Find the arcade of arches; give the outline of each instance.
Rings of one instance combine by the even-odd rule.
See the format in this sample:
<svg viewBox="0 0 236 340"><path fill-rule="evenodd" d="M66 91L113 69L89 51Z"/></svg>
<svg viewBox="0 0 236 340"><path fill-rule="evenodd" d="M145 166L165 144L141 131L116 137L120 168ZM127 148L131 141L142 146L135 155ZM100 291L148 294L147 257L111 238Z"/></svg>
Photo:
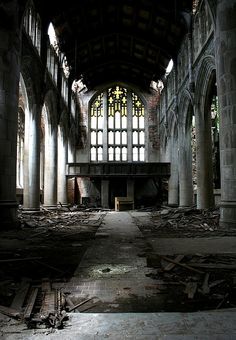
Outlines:
<svg viewBox="0 0 236 340"><path fill-rule="evenodd" d="M225 226L236 225L235 128L235 28L233 14L222 20L222 13L235 13L235 1L179 1L172 33L168 31L168 22L174 14L171 8L168 14L164 4L159 5L160 15L150 13L157 9L151 1L146 7L139 2L137 12L137 22L133 19L134 8L125 4L119 6L119 14L114 20L122 24L120 30L109 22L100 24L94 19L94 27L101 29L96 37L83 20L80 31L75 25L66 15L64 25L59 6L57 10L49 8L47 15L38 1L10 1L10 5L0 5L3 17L1 32L1 104L1 181L0 200L1 222L4 227L17 225L16 213L18 204L29 210L39 210L41 205L54 207L58 204L79 204L85 202L113 209L115 196L132 196L136 207L158 203L162 200L172 206L196 206L201 209L219 205L221 213L220 223ZM91 8L86 6L83 10L91 19L93 14L99 16L95 3L91 2ZM73 44L66 25L75 30L74 34L78 34L77 45ZM166 25L166 42L157 39L161 33L162 25ZM104 16L109 11L115 11L115 1L104 9ZM173 66L172 70L166 67L171 59ZM110 23L111 35L105 35ZM104 47L99 41L104 34ZM113 32L118 40L114 46ZM78 13L83 9L78 5ZM82 20L79 13L77 20Z"/></svg>
<svg viewBox="0 0 236 340"><path fill-rule="evenodd" d="M91 251L83 259L88 267L93 261L102 261L107 252L116 265L118 248L122 253L120 260L135 265L135 275L131 277L134 289L150 283L146 270L139 267L143 257L138 255L134 243L140 245L144 237L133 226L132 214L139 214L134 210L160 207L203 211L216 209L220 215L218 229L229 233L229 242L233 242L236 220L236 0L129 0L102 0L103 6L96 0L83 1L67 0L66 4L54 0L47 2L40 0L9 0L0 2L0 206L0 232L17 232L20 228L20 216L37 216L46 212L54 213L60 208L72 212L72 208L91 208L106 215L108 224L113 223L115 227L102 230L100 236L104 241L95 240L96 251ZM65 266L77 259L73 252L84 248L78 240L68 247L66 236L64 245L55 249ZM122 212L116 221L112 214L117 208L117 197L133 211L126 214ZM139 273L144 278L142 282L138 282ZM108 231L114 244L109 244ZM59 232L57 241L64 242ZM49 261L47 269L54 270ZM130 288L124 282L125 292ZM120 282L113 280L114 287ZM126 228L125 215L128 221Z"/></svg>

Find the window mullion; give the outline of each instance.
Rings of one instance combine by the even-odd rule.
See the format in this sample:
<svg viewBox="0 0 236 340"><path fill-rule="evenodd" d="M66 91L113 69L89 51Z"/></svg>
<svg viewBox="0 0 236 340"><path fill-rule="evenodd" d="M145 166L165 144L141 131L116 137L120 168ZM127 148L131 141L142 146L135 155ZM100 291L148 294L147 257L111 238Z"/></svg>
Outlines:
<svg viewBox="0 0 236 340"><path fill-rule="evenodd" d="M106 163L108 159L108 113L107 96L107 91L104 91L103 100L103 159Z"/></svg>
<svg viewBox="0 0 236 340"><path fill-rule="evenodd" d="M132 141L132 132L133 134L132 127L132 109L133 111L132 104L132 97L131 92L129 89L127 92L127 134L128 132L127 139L127 149L128 147L127 153L128 151L127 158L128 162L131 162L132 160L132 146L133 148Z"/></svg>

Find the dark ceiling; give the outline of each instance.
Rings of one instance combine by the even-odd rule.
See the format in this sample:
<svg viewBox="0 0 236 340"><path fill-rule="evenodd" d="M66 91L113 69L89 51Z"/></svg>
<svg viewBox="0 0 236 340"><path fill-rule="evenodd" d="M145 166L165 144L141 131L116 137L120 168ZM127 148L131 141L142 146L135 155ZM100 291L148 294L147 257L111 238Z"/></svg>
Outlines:
<svg viewBox="0 0 236 340"><path fill-rule="evenodd" d="M132 83L141 88L148 88L151 80L157 80L162 78L170 59L175 58L184 35L187 31L186 17L190 17L191 12L192 0L76 0L67 0L61 4L57 1L50 1L50 5L56 4L45 11L42 7L42 0L38 4L43 16L47 15L47 21L51 20L59 37L60 49L66 54L73 76L76 80L82 75L85 83L89 89L106 83L118 81Z"/></svg>

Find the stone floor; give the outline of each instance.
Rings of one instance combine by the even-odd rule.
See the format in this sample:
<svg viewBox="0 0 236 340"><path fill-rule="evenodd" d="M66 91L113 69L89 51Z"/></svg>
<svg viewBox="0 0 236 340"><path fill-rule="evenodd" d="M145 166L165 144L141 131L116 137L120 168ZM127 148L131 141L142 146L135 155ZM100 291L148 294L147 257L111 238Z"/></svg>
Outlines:
<svg viewBox="0 0 236 340"><path fill-rule="evenodd" d="M102 224L95 236L95 240L91 246L86 252L69 283L74 285L76 289L73 293L87 298L95 296L102 302L107 303L107 312L114 310L119 312L119 308L114 308L114 303L117 307L121 301L122 312L127 311L134 311L127 298L131 300L135 297L143 297L152 293L154 295L156 291L156 281L146 276L150 271L146 264L145 252L148 246L140 231L134 223L129 213L125 212L109 212L104 219ZM126 299L127 305L125 310L124 304L121 299Z"/></svg>
<svg viewBox="0 0 236 340"><path fill-rule="evenodd" d="M83 313L69 313L69 320L63 330L38 329L27 329L25 325L17 321L4 317L0 318L1 336L5 340L18 339L89 339L181 339L236 339L236 314L234 308L215 311L210 310L201 312L187 313L174 312L168 313L164 311L160 313L160 305L164 304L165 294L160 294L160 286L157 280L148 276L151 269L147 267L146 252L156 249L162 253L167 254L183 253L183 247L187 247L188 251L208 251L213 244L221 252L236 252L234 238L218 238L196 242L192 240L192 250L191 246L191 240L179 239L159 239L145 239L133 219L135 212L116 212L110 211L105 216L92 241L83 256L72 276L67 282L54 281L53 286L65 292L70 292L71 298L75 300L79 299L96 298L96 303L88 310Z"/></svg>

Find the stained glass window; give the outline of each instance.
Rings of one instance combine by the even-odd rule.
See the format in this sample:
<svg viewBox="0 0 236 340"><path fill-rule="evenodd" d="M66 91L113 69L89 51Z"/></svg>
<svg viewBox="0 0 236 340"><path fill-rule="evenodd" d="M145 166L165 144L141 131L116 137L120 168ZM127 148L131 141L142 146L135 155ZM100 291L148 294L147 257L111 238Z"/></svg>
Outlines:
<svg viewBox="0 0 236 340"><path fill-rule="evenodd" d="M144 161L145 159L145 132L144 111L144 106L142 102L138 96L134 93L132 91L132 143L133 147L132 151L133 155L133 161Z"/></svg>
<svg viewBox="0 0 236 340"><path fill-rule="evenodd" d="M96 97L91 106L90 128L91 134L91 161L102 161L107 160L111 162L145 161L145 114L144 105L139 97L133 92L126 88L117 85L108 89L108 90ZM104 107L108 108L106 109L104 113Z"/></svg>
<svg viewBox="0 0 236 340"><path fill-rule="evenodd" d="M91 161L102 161L103 159L103 130L104 120L103 99L103 93L101 93L95 100L92 105L91 107L90 128L90 132L91 154Z"/></svg>

